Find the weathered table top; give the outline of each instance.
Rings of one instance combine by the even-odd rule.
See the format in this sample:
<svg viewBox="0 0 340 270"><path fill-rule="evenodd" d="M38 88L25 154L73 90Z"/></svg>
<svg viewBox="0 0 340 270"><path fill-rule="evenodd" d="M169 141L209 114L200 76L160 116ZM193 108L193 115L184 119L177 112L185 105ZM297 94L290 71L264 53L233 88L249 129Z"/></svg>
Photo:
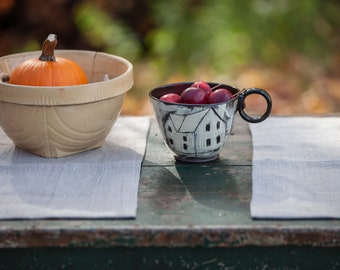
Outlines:
<svg viewBox="0 0 340 270"><path fill-rule="evenodd" d="M279 247L303 247L340 249L340 220L253 220L250 215L252 156L252 146L248 125L237 116L233 131L218 160L202 164L190 164L176 161L163 142L155 121L152 119L146 154L143 164L139 189L137 218L124 220L101 219L63 220L59 219L49 220L22 220L0 221L0 251L15 248L100 248L187 248L191 247L206 248Z"/></svg>

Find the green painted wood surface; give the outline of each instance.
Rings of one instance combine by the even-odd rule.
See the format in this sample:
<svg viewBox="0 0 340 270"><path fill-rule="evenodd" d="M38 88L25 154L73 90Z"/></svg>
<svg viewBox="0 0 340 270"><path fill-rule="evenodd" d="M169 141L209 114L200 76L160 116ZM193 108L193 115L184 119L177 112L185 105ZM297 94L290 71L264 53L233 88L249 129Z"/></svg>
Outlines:
<svg viewBox="0 0 340 270"><path fill-rule="evenodd" d="M100 220L72 219L0 221L0 269L6 269L11 262L21 269L45 269L33 266L42 263L52 265L55 260L56 269L138 269L132 261L127 264L125 256L134 252L137 265L149 265L150 269L165 269L164 264L178 269L186 263L188 269L263 269L259 266L271 265L281 269L286 269L295 264L303 267L294 269L319 269L317 268L303 268L304 265L315 266L315 255L320 254L318 261L329 266L325 269L339 269L340 247L340 220L254 220L250 217L252 145L248 125L237 116L233 131L218 160L203 164L190 164L176 161L163 142L153 118L146 153L143 163L139 188L137 218L125 220L104 219ZM113 268L104 263L110 261L115 265L119 264L125 268ZM82 268L79 261L92 261ZM158 268L155 260L162 264L162 268ZM22 268L23 260L27 262L26 267ZM67 266L67 261L72 262L72 266ZM177 259L182 255L183 260ZM255 268L246 267L251 265Z"/></svg>
<svg viewBox="0 0 340 270"><path fill-rule="evenodd" d="M214 248L210 249L204 248L138 248L119 248L76 248L22 249L19 256L17 250L11 249L3 250L0 254L0 269L21 269L48 270L59 269L86 270L90 269L101 270L116 269L128 270L149 269L162 270L166 269L219 270L274 270L304 270L335 270L339 269L340 265L338 260L339 250L330 248L286 247L278 247L274 249L267 247L220 248Z"/></svg>

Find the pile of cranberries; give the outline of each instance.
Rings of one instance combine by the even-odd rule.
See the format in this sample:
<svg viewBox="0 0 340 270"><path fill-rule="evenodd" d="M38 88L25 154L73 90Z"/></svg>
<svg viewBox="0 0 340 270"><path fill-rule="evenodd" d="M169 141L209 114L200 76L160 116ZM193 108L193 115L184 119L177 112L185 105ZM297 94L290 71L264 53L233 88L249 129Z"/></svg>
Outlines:
<svg viewBox="0 0 340 270"><path fill-rule="evenodd" d="M212 89L207 82L199 80L195 82L183 91L180 95L175 93L170 93L163 95L160 99L164 101L173 103L196 104L209 104L225 102L229 100L233 97L233 93L229 90L225 88L218 88L215 90Z"/></svg>

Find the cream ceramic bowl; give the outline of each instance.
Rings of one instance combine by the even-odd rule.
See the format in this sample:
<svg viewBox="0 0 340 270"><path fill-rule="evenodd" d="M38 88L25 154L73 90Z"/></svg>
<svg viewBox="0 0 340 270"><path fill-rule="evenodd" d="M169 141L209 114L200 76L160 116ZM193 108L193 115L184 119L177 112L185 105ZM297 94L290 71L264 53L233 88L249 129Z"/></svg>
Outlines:
<svg viewBox="0 0 340 270"><path fill-rule="evenodd" d="M0 126L17 147L21 149L43 157L62 157L103 146L102 145L120 113L125 93L133 87L133 67L130 62L120 57L100 52L72 50L56 50L55 55L71 59L76 62L82 67L88 78L89 84L75 86L55 87L37 87L12 85L7 83L0 82ZM10 74L17 65L28 59L39 56L41 51L9 55L0 58L0 71Z"/></svg>

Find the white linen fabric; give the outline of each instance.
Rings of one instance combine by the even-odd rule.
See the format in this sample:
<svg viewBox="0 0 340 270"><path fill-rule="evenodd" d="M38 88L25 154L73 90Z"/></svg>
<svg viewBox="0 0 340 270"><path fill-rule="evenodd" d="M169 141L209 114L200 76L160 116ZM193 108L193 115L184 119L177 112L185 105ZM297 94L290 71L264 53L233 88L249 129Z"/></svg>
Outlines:
<svg viewBox="0 0 340 270"><path fill-rule="evenodd" d="M48 218L132 218L136 217L137 201L137 194L142 161L144 156L149 126L149 117L120 116L111 131L102 147L63 158L43 158L18 149L13 144L0 128L0 219L25 219Z"/></svg>
<svg viewBox="0 0 340 270"><path fill-rule="evenodd" d="M267 219L274 218L282 219L315 218L340 218L340 117L278 117L272 116L260 124L250 125L253 147L252 196L250 207L252 218Z"/></svg>

